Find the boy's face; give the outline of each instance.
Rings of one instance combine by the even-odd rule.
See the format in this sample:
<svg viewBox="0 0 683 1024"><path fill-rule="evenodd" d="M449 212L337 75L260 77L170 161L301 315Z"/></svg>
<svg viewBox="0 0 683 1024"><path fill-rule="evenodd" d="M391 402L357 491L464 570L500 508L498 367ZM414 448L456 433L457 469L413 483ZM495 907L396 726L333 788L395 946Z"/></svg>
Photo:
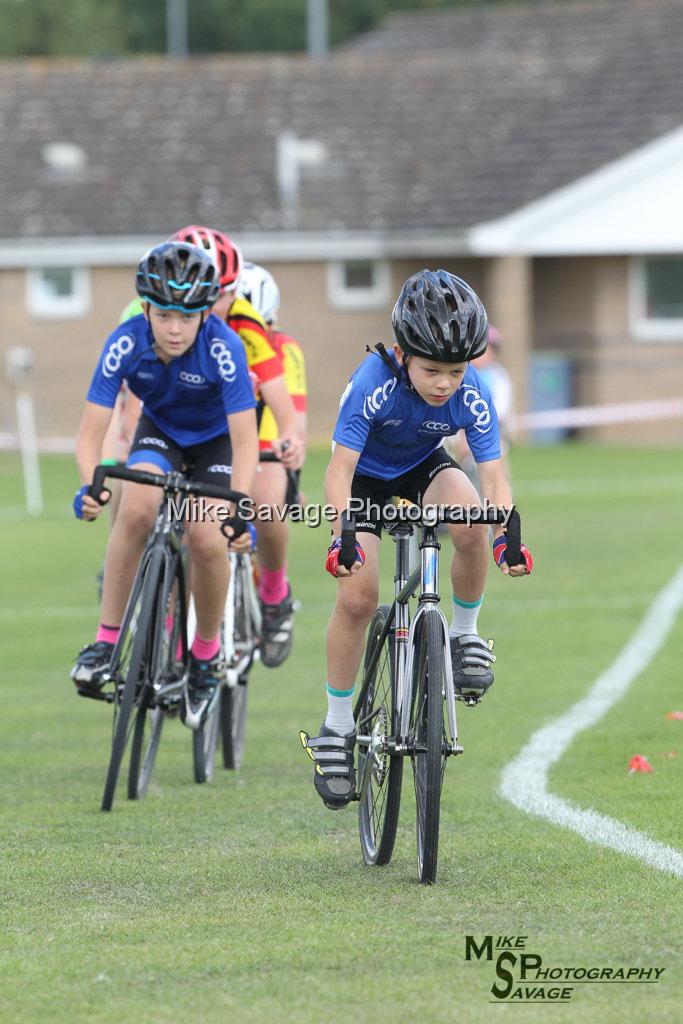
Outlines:
<svg viewBox="0 0 683 1024"><path fill-rule="evenodd" d="M158 355L163 362L167 362L184 354L195 342L203 317L203 313L184 313L173 310L165 310L148 304L142 309L150 324Z"/></svg>
<svg viewBox="0 0 683 1024"><path fill-rule="evenodd" d="M431 406L438 407L444 405L462 383L467 366L467 362L457 363L449 363L432 360L412 355L408 358L407 372L411 383L421 398ZM404 354L398 345L394 345L394 352L400 363Z"/></svg>

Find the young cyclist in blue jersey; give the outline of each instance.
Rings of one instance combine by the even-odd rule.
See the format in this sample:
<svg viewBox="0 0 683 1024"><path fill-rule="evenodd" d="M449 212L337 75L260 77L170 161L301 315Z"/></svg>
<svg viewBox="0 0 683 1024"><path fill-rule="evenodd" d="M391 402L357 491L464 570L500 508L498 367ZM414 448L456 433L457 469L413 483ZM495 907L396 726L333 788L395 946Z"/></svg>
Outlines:
<svg viewBox="0 0 683 1024"><path fill-rule="evenodd" d="M135 284L143 303L143 313L121 324L108 338L93 377L77 439L76 459L83 484L73 502L77 517L92 521L103 507L87 493L123 379L144 405L126 465L153 472L185 469L190 477L250 493L258 460L258 444L253 390L242 341L218 318L208 313L219 289L217 272L209 256L196 246L181 242L166 242L149 251L140 262ZM159 506L158 489L126 482L106 553L100 627L94 641L79 653L71 674L81 694L95 696L103 684L139 559ZM195 720L202 717L217 693L224 669L220 656L219 630L227 591L229 566L219 522L190 522L187 532L192 568L192 585L197 616L197 631L190 655L189 696ZM248 533L232 541L236 550L249 547Z"/></svg>
<svg viewBox="0 0 683 1024"><path fill-rule="evenodd" d="M381 346L359 366L342 396L334 437L334 451L325 478L326 501L343 512L352 497L370 504L356 515L357 559L350 571L339 564L341 522L337 519L325 569L340 579L335 608L327 632L327 713L318 736L307 743L316 761L313 784L326 805L334 810L351 801L355 791L353 696L355 679L363 652L364 633L378 603L378 562L381 526L376 513L395 495L421 505L479 505L479 497L471 483L443 447L443 439L463 428L478 465L482 497L497 506L511 506L510 490L502 468L497 418L488 390L469 363L487 349L488 327L486 312L476 293L463 281L449 272L422 270L405 282L391 316L396 341L390 354ZM488 526L451 525L448 529L455 549L451 568L453 610L450 638L455 693L482 697L492 684L492 643L479 638L477 624L487 572L489 552ZM513 578L530 573L533 563L529 551L522 545L524 565L508 566L505 560L506 541L502 526L494 528L493 556L504 574Z"/></svg>

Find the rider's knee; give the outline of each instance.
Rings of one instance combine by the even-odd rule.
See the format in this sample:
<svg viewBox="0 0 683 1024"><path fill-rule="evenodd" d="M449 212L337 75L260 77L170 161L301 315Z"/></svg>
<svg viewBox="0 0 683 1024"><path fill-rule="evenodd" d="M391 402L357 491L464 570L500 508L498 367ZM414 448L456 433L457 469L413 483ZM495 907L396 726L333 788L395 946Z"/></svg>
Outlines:
<svg viewBox="0 0 683 1024"><path fill-rule="evenodd" d="M488 558L488 549L489 545L488 528L481 526L475 526L471 528L467 527L461 527L456 530L454 538L454 544L457 551L463 554L483 554Z"/></svg>
<svg viewBox="0 0 683 1024"><path fill-rule="evenodd" d="M226 558L227 543L216 524L194 524L189 532L188 540L191 554L195 559L206 560L217 558Z"/></svg>
<svg viewBox="0 0 683 1024"><path fill-rule="evenodd" d="M378 588L370 587L345 593L344 588L340 587L336 608L337 612L355 624L367 624L376 610L378 599Z"/></svg>
<svg viewBox="0 0 683 1024"><path fill-rule="evenodd" d="M153 504L142 501L129 500L121 502L117 515L116 524L129 537L146 537L154 525L158 508L158 502Z"/></svg>

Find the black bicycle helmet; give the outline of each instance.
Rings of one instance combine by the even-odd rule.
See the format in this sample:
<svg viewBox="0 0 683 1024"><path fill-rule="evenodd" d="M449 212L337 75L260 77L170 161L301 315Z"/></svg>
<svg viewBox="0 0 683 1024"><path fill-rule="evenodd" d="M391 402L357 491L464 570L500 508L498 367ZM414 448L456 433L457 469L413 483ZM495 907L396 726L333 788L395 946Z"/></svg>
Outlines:
<svg viewBox="0 0 683 1024"><path fill-rule="evenodd" d="M396 341L405 354L451 363L471 361L484 353L488 342L488 319L483 305L474 291L465 281L444 270L431 271L425 268L407 280L400 293L392 314L392 322Z"/></svg>
<svg viewBox="0 0 683 1024"><path fill-rule="evenodd" d="M140 262L136 277L136 289L140 297L161 308L181 311L187 313L201 312L210 308L218 297L220 289L218 273L208 252L194 244L178 241L166 241L148 251Z"/></svg>

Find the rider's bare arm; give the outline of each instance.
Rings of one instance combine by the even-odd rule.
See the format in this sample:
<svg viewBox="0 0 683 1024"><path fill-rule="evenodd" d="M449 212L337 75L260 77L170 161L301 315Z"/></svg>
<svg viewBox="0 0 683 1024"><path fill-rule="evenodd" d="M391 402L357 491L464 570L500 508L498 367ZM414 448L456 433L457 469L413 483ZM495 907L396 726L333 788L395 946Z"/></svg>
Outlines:
<svg viewBox="0 0 683 1024"><path fill-rule="evenodd" d="M503 469L502 461L500 458L476 464L479 477L482 498L487 500L491 504L508 507L512 504L512 497L511 490ZM504 528L501 524L493 526L493 535L495 539L503 533Z"/></svg>
<svg viewBox="0 0 683 1024"><path fill-rule="evenodd" d="M103 442L113 414L114 409L86 401L82 418L76 439L76 460L82 484L91 484L95 467L100 463ZM87 495L83 495L83 518L88 520L98 517L103 506Z"/></svg>
<svg viewBox="0 0 683 1024"><path fill-rule="evenodd" d="M304 457L304 443L298 425L296 412L292 398L287 388L284 375L280 375L260 384L260 391L263 399L270 408L276 421L278 432L278 441L273 443L273 448L279 453L286 446L281 458L284 465L291 469L295 470L301 467Z"/></svg>
<svg viewBox="0 0 683 1024"><path fill-rule="evenodd" d="M509 508L513 503L510 487L504 472L501 458L485 462L479 463L477 467L480 483L482 498L488 500L489 503ZM505 566L500 567L505 574L513 577L524 576L530 571L523 565L517 565L509 568ZM503 525L495 525L493 529L494 541L505 534Z"/></svg>
<svg viewBox="0 0 683 1024"><path fill-rule="evenodd" d="M252 493L259 455L256 417L253 408L228 415L227 419L231 442L232 452L232 461L231 488L248 494Z"/></svg>
<svg viewBox="0 0 683 1024"><path fill-rule="evenodd" d="M325 481L325 499L327 503L333 505L340 513L347 508L351 495L351 485L360 453L337 443L334 450L326 472ZM337 518L332 526L334 535L338 537L341 532L340 518Z"/></svg>

